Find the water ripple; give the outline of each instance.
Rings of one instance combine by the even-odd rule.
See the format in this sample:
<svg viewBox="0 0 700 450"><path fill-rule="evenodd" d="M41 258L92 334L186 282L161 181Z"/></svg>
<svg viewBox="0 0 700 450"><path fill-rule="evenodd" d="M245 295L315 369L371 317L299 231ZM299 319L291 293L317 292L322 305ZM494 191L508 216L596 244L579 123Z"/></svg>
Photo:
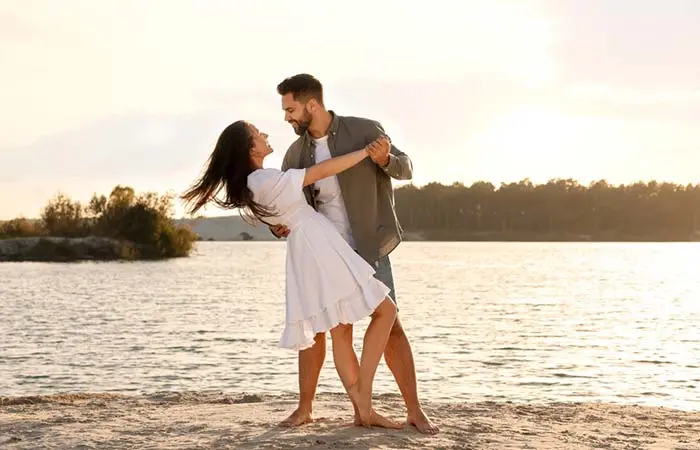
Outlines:
<svg viewBox="0 0 700 450"><path fill-rule="evenodd" d="M699 410L700 312L700 282L696 262L699 244L403 243L393 256L401 319L413 346L421 395L434 400L613 401ZM25 263L0 263L0 335L0 395L29 395L75 392L151 393L172 390L244 391L265 394L294 393L297 385L297 354L277 348L284 312L284 247L282 243L202 243L192 258L160 262L55 264ZM330 347L320 381L320 391L343 391L334 369ZM380 364L375 385L378 393L397 393L396 383L384 363ZM367 320L355 326L354 341L359 350Z"/></svg>

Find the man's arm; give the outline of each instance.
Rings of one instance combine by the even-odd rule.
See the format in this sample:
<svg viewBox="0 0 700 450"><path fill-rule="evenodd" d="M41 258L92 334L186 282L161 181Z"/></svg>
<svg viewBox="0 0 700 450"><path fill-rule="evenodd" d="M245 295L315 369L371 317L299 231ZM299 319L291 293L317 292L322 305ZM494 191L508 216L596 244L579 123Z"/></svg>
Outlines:
<svg viewBox="0 0 700 450"><path fill-rule="evenodd" d="M375 161L387 175L398 180L410 180L412 177L413 168L411 159L405 153L400 150L392 143L384 161ZM383 135L388 136L379 122L372 121L373 128L370 136L370 141L374 140Z"/></svg>

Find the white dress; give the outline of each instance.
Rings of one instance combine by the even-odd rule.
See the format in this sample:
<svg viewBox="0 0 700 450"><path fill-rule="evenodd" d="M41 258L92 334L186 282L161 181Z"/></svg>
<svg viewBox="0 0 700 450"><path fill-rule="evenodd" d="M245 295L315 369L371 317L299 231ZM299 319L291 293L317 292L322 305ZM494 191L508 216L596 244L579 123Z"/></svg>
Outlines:
<svg viewBox="0 0 700 450"><path fill-rule="evenodd" d="M302 190L306 169L290 169L283 172L276 169L258 169L248 176L247 185L253 193L254 201L271 209L277 215L263 218L269 224L284 224L291 230L287 240L286 269L286 314L285 325L280 341L280 347L296 350L303 350L313 346L315 333L327 331L339 324L350 324L370 315L389 293L389 288L374 277L375 269L350 247L327 218L313 209L306 201Z"/></svg>

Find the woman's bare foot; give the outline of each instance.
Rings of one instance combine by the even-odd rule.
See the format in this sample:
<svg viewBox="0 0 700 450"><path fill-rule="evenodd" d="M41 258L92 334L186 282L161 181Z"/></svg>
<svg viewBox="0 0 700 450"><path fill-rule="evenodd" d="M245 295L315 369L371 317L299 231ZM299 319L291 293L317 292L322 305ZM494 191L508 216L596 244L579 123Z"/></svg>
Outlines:
<svg viewBox="0 0 700 450"><path fill-rule="evenodd" d="M356 383L348 388L348 393L351 399L357 406L357 408L361 424L366 427L371 427L371 418L372 414L371 401L371 392L368 396L360 391L359 383Z"/></svg>
<svg viewBox="0 0 700 450"><path fill-rule="evenodd" d="M284 427L295 427L299 426L313 422L311 411L303 410L301 408L297 408L291 415L281 422L280 422L279 426Z"/></svg>
<svg viewBox="0 0 700 450"><path fill-rule="evenodd" d="M378 413L372 408L371 414L370 425L373 427L385 428L390 429L402 429L403 425L399 423L385 417ZM355 415L354 424L356 426L362 426L363 424L361 418L357 415Z"/></svg>
<svg viewBox="0 0 700 450"><path fill-rule="evenodd" d="M439 431L439 427L432 422L420 407L417 411L409 413L407 417L407 423L415 427L420 433L427 434L437 434Z"/></svg>

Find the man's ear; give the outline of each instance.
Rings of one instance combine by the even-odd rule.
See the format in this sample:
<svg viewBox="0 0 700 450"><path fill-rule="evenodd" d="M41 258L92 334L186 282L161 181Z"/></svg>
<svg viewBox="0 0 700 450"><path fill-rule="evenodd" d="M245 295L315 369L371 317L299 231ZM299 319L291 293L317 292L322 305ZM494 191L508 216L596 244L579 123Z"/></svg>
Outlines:
<svg viewBox="0 0 700 450"><path fill-rule="evenodd" d="M311 113L315 113L318 110L319 104L316 99L313 99L313 98L308 101L306 105L307 111Z"/></svg>

